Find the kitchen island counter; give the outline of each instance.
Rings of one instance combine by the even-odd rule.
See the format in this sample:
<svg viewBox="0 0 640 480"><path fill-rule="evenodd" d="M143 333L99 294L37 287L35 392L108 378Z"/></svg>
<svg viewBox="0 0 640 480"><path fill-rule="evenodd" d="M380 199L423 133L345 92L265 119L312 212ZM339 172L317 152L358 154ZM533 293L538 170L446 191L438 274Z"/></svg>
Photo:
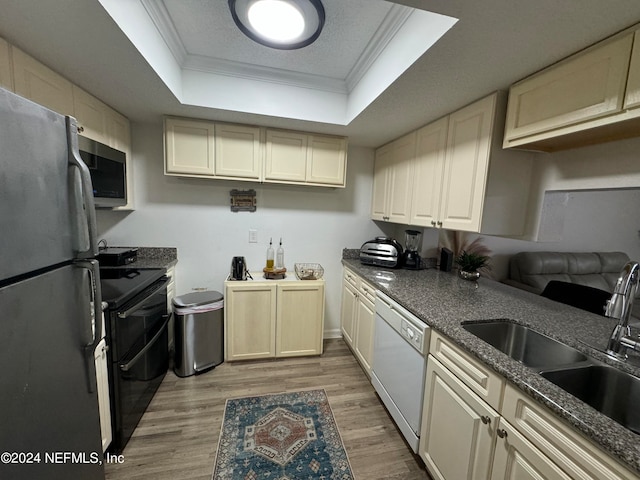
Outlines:
<svg viewBox="0 0 640 480"><path fill-rule="evenodd" d="M457 344L501 375L508 381L545 406L636 472L640 473L640 437L543 378L539 375L462 328L461 322L497 319L508 319L527 326L580 350L598 360L615 366L640 377L640 369L626 363L617 362L585 344L595 344L604 346L616 322L610 319L565 305L525 291L485 278L480 278L475 289L475 283L460 279L452 272L442 272L436 269L418 270L400 270L362 265L359 260L344 256L342 263Z"/></svg>

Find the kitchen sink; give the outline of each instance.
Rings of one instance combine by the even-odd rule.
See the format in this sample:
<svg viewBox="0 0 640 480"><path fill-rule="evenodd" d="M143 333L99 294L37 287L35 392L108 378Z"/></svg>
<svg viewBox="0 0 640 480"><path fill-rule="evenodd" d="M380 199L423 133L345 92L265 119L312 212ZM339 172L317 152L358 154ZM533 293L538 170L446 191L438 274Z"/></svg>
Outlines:
<svg viewBox="0 0 640 480"><path fill-rule="evenodd" d="M540 372L542 376L572 395L583 401L610 418L636 433L640 434L640 379L610 366L594 364L586 366Z"/></svg>
<svg viewBox="0 0 640 480"><path fill-rule="evenodd" d="M528 327L504 320L486 322L466 323L462 324L463 328L512 358L531 368L538 369L564 366L588 360L587 356L575 349L551 338L539 333Z"/></svg>

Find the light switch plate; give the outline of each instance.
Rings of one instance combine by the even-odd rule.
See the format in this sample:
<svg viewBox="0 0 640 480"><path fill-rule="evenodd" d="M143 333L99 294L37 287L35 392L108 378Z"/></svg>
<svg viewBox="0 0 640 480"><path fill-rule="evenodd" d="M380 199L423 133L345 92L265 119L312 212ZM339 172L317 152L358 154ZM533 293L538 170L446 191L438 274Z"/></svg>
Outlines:
<svg viewBox="0 0 640 480"><path fill-rule="evenodd" d="M250 229L249 232L249 243L256 243L258 242L257 237L257 230L253 229Z"/></svg>

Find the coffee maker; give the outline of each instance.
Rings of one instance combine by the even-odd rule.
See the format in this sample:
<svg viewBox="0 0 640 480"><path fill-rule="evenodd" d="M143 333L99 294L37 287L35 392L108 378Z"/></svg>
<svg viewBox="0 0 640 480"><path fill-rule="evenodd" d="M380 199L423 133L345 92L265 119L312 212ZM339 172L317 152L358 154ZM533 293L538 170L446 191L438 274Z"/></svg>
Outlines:
<svg viewBox="0 0 640 480"><path fill-rule="evenodd" d="M417 230L405 230L405 249L402 255L402 264L405 269L421 269L421 258L419 254L422 233Z"/></svg>

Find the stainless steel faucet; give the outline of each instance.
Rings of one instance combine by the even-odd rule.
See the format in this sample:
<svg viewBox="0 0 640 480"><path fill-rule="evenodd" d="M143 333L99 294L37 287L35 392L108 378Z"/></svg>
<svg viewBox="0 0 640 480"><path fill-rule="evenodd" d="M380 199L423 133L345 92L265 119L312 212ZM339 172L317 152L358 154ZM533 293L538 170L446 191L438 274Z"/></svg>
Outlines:
<svg viewBox="0 0 640 480"><path fill-rule="evenodd" d="M640 271L640 266L638 262L631 261L624 266L617 281L612 297L607 303L605 310L605 316L619 320L618 323L614 328L608 342L607 349L607 353L621 360L627 359L627 350L630 349L640 351L640 341L632 338L629 323L633 303L639 287Z"/></svg>

